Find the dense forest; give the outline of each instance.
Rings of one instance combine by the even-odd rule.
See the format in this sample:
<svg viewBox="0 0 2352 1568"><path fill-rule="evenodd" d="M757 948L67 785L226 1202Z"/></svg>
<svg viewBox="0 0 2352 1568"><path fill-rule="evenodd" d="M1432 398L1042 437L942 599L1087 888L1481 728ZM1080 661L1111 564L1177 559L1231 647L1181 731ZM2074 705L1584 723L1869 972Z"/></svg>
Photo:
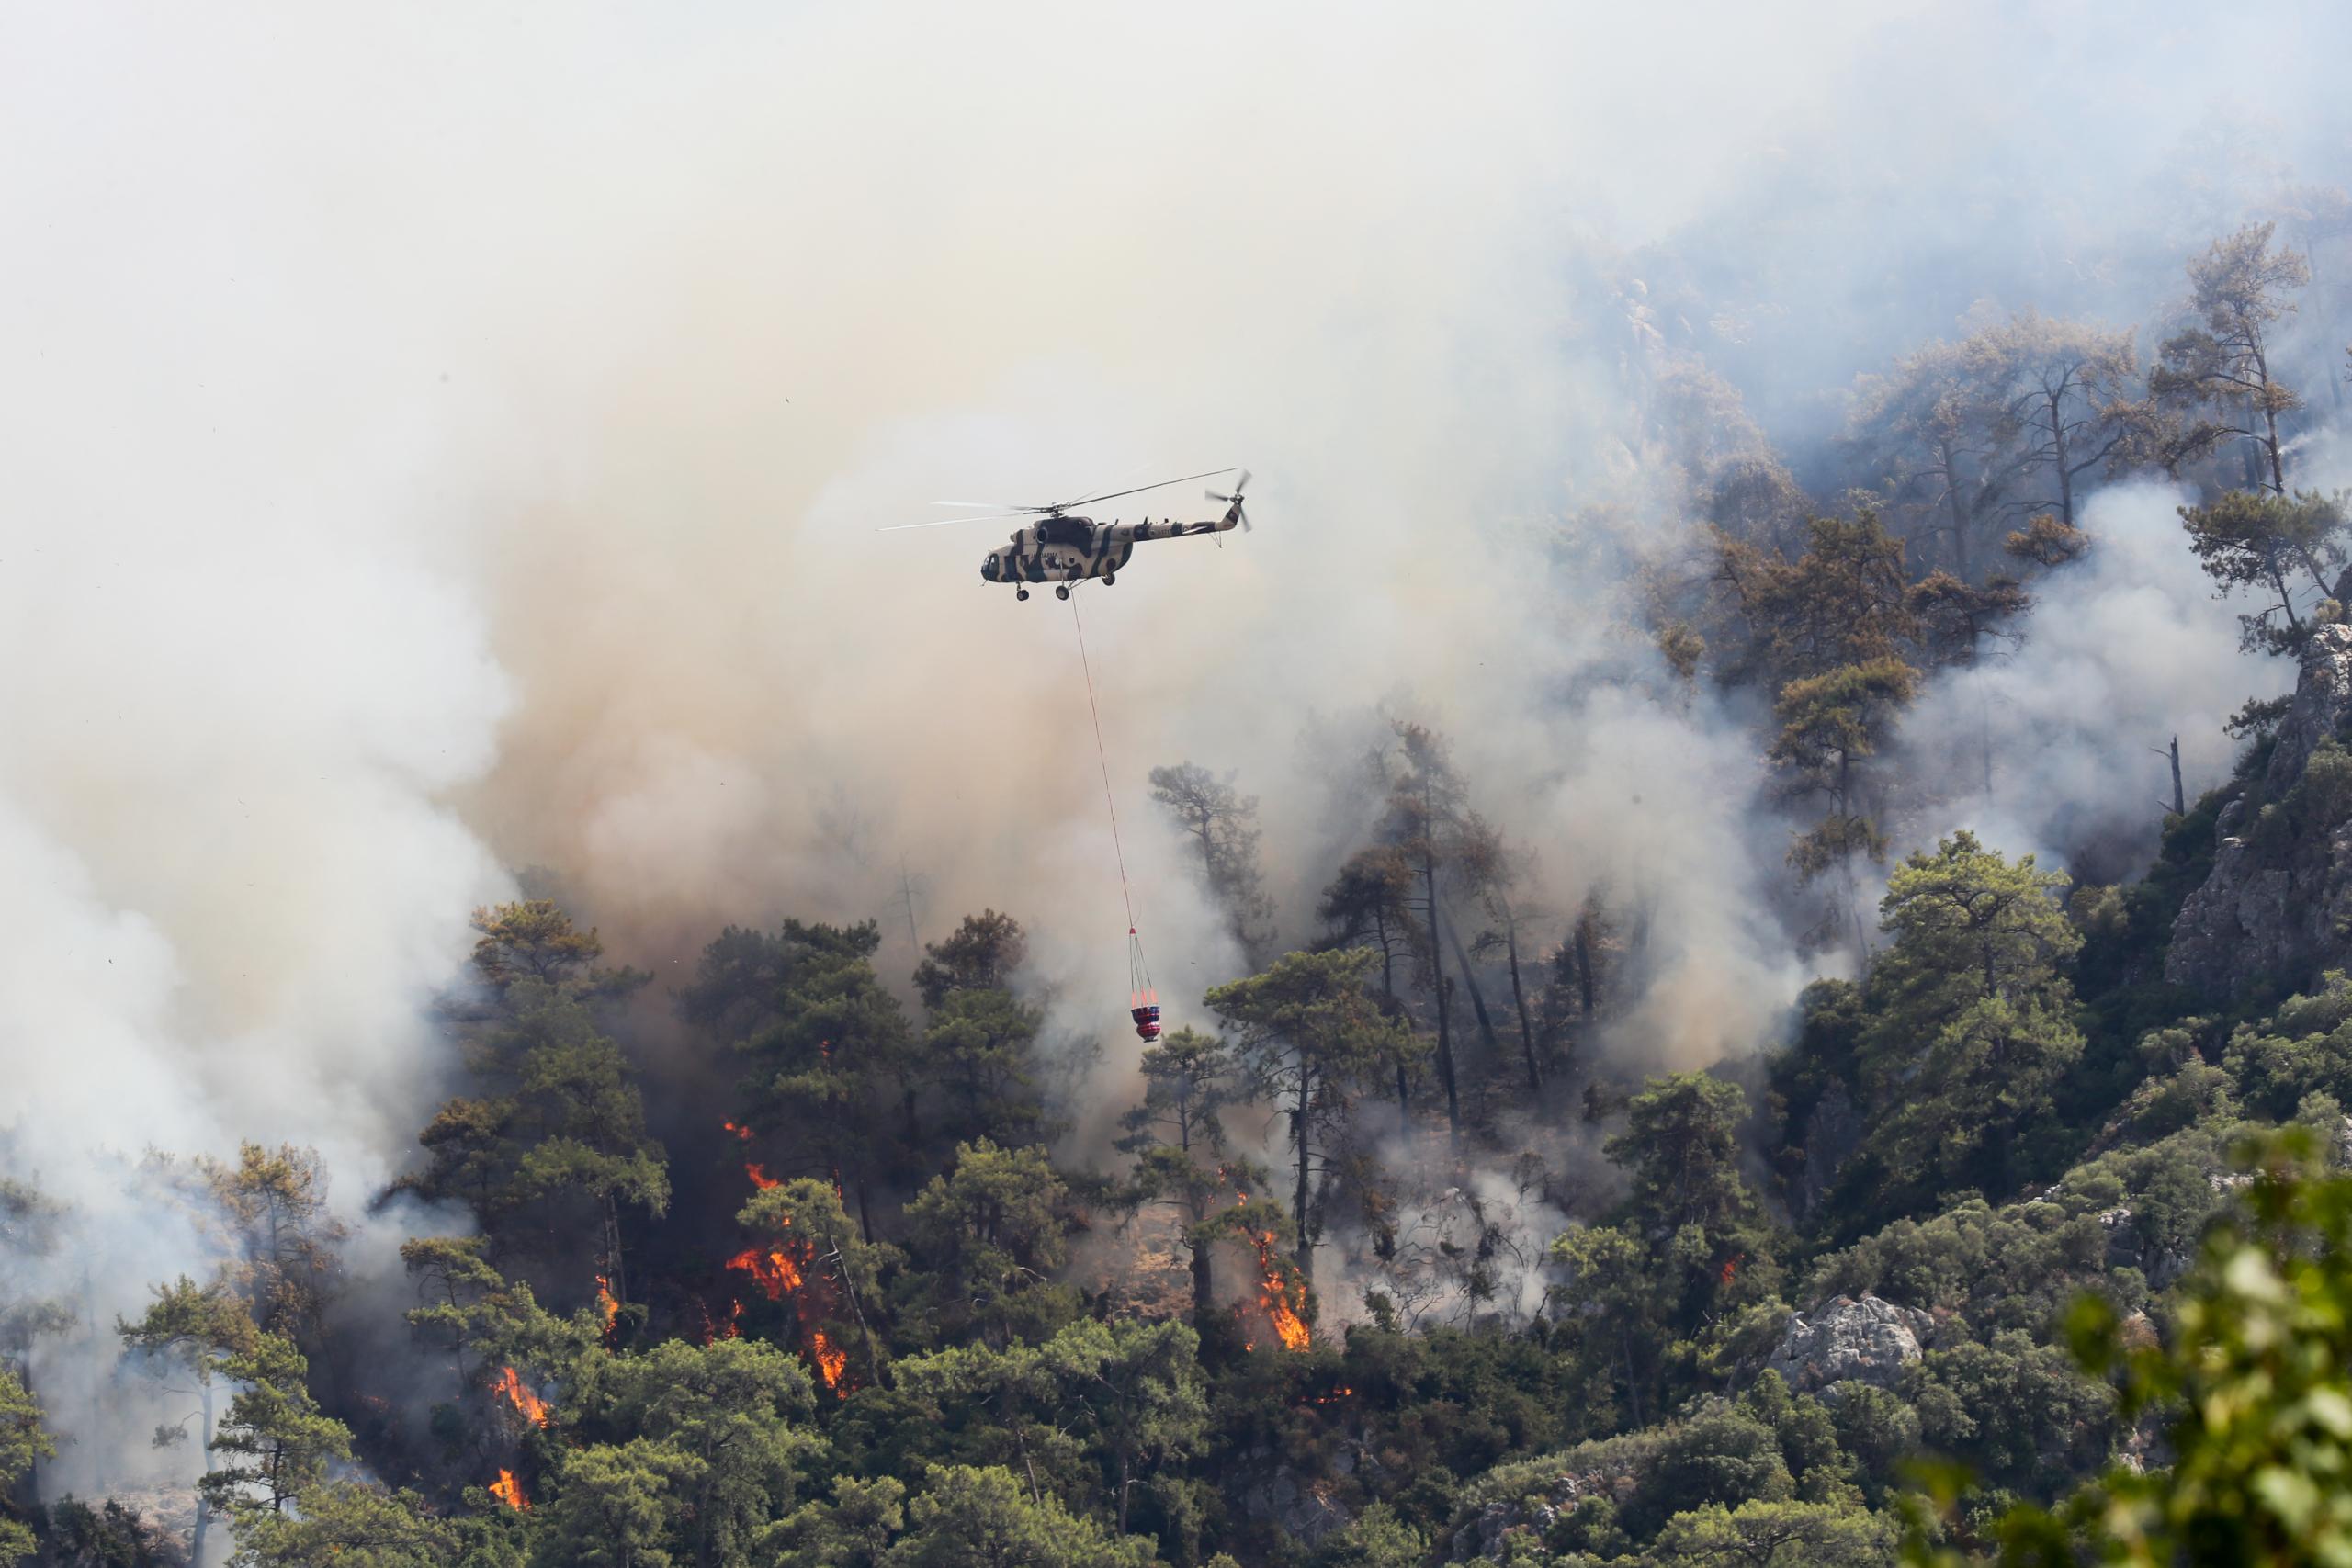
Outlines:
<svg viewBox="0 0 2352 1568"><path fill-rule="evenodd" d="M1664 1072L1612 1032L1641 997L1659 916L1632 889L1548 907L1510 809L1458 761L1442 716L1380 716L1333 795L1356 814L1311 909L1279 906L1258 801L1213 760L1170 761L1139 781L1247 967L1171 1005L1177 1026L1144 1050L1057 1029L1021 910L968 912L906 973L885 963L882 919L725 928L657 980L548 893L475 910L470 964L435 1006L463 1067L395 1180L354 1194L303 1145L120 1156L112 1179L205 1237L209 1268L152 1280L145 1308L100 1325L69 1290L76 1212L30 1171L0 1184L0 1471L12 1483L0 1554L51 1564L1865 1564L1913 1560L2335 1561L2346 1551L2352 1055L2343 838L2352 816L2352 519L2322 474L2347 371L2289 329L2337 319L2312 252L2352 231L2343 193L2307 190L2189 255L2160 333L2018 310L1910 351L1853 389L1829 494L1809 491L1698 356L1659 347L1641 375L1648 435L1686 480L1687 547L1639 561L1617 630L1644 702L1729 704L1788 836L1777 902L1818 975L1774 1028L1702 1070ZM1918 746L1906 727L1936 682L2002 662L2036 636L2036 602L2100 557L2101 495L2157 483L2177 511L2176 543L2242 611L2243 646L2291 675L2230 721L2239 761L2220 788L2149 806L2155 857L2101 885L1954 827L1993 772L1995 718ZM34 1486L96 1396L64 1369L153 1404L153 1445L200 1481L74 1497ZM1609 517L1569 513L1544 547L1569 571L1613 548ZM391 1266L355 1259L353 1236L392 1219L417 1225ZM1134 1063L1116 1105L1086 1102L1111 1050ZM2069 858L2097 867L2120 852L2095 835Z"/></svg>
<svg viewBox="0 0 2352 1568"><path fill-rule="evenodd" d="M1667 6L1075 6L324 7L252 0L224 7L15 7L1 47L0 678L0 1563L43 1568L1861 1568L1870 1564L2352 1562L2352 10L2304 1ZM1016 506L1091 494L1104 518L1197 521L1248 465L1250 530L1153 539L1066 603L975 573Z"/></svg>

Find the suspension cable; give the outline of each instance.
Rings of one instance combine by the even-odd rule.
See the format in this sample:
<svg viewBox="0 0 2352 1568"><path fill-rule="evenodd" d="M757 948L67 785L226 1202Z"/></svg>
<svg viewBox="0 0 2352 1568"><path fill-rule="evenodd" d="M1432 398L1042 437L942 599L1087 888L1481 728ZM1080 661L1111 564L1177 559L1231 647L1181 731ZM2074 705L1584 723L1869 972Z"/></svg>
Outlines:
<svg viewBox="0 0 2352 1568"><path fill-rule="evenodd" d="M1136 936L1132 900L1116 818L1115 804L1107 766L1107 754L1104 748L1099 713L1076 597L1074 592L1069 600L1076 630L1098 750L1098 762L1101 769L1122 888L1123 900L1129 921L1131 940Z"/></svg>

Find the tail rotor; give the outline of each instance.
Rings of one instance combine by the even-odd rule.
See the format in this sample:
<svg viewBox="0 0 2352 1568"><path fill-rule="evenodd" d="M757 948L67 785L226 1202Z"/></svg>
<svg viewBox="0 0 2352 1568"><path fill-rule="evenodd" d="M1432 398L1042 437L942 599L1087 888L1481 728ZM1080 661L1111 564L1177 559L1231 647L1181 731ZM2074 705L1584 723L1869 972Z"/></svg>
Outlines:
<svg viewBox="0 0 2352 1568"><path fill-rule="evenodd" d="M1242 506L1242 493L1250 477L1250 470L1242 469L1231 493L1220 493L1212 490L1205 492L1208 499L1229 503L1231 516L1238 522L1244 532L1252 531L1252 526Z"/></svg>

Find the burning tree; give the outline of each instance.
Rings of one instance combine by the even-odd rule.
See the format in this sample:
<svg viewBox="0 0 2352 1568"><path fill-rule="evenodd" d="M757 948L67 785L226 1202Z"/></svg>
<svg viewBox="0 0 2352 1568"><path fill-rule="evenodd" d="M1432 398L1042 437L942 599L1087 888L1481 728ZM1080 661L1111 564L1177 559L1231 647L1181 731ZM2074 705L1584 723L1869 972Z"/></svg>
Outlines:
<svg viewBox="0 0 2352 1568"><path fill-rule="evenodd" d="M406 1270L415 1281L419 1303L404 1315L419 1337L447 1350L460 1388L470 1386L474 1378L466 1358L470 1348L503 1335L537 1310L527 1285L508 1282L485 1258L490 1238L479 1236L415 1238L403 1244L401 1250Z"/></svg>
<svg viewBox="0 0 2352 1568"><path fill-rule="evenodd" d="M1327 1145L1343 1132L1356 1093L1408 1047L1408 1039L1364 987L1376 956L1366 949L1288 953L1260 976L1212 989L1204 1000L1236 1033L1237 1052L1258 1097L1274 1100L1287 1109L1295 1166L1293 1216L1297 1226L1295 1258L1300 1272L1312 1282L1314 1246L1320 1228L1316 1173Z"/></svg>
<svg viewBox="0 0 2352 1568"><path fill-rule="evenodd" d="M532 1506L512 1471L503 1467L498 1472L498 1479L487 1488L491 1495L508 1507L520 1511L528 1511Z"/></svg>
<svg viewBox="0 0 2352 1568"><path fill-rule="evenodd" d="M1298 1352L1311 1348L1312 1335L1309 1321L1313 1311L1307 1280L1295 1263L1279 1257L1280 1232L1272 1228L1249 1230L1245 1233L1255 1249L1260 1286L1257 1303L1283 1348ZM1248 1210L1252 1202L1244 1192L1235 1213Z"/></svg>
<svg viewBox="0 0 2352 1568"><path fill-rule="evenodd" d="M870 1190L893 1165L899 1146L913 1147L915 1066L912 1037L902 1008L882 985L870 962L880 938L872 921L847 927L786 920L774 935L731 928L704 951L695 983L681 995L680 1009L688 1021L717 1032L746 1063L738 1122L759 1127L772 1148L788 1151L788 1163L763 1162L762 1179L806 1176L844 1183L870 1233ZM890 1112L901 1109L906 1122L894 1130Z"/></svg>
<svg viewBox="0 0 2352 1568"><path fill-rule="evenodd" d="M862 1344L870 1382L881 1380L882 1355L870 1314L878 1308L885 1249L865 1241L845 1213L837 1192L825 1183L806 1178L762 1188L738 1214L738 1221L762 1238L729 1259L728 1267L749 1277L770 1301L788 1305L794 1321L791 1326L827 1389L844 1398L850 1391L845 1340Z"/></svg>

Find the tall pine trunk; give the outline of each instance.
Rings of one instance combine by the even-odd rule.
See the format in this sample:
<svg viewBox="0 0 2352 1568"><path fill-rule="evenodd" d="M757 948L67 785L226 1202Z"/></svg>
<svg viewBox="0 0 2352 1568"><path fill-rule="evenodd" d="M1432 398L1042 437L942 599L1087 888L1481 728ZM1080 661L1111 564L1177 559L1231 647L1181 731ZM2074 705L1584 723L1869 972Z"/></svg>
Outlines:
<svg viewBox="0 0 2352 1568"><path fill-rule="evenodd" d="M1509 974L1521 1035L1523 1053L1532 1093L1540 1096L1543 1089L1542 1076L1534 1043L1530 1011L1524 996L1515 935L1515 919L1506 907L1504 929Z"/></svg>
<svg viewBox="0 0 2352 1568"><path fill-rule="evenodd" d="M2058 391L2048 394L2049 412L2052 433L2052 450L2059 486L2061 520L2071 527L2074 522L2072 473L2065 446L2063 412L2064 386Z"/></svg>
<svg viewBox="0 0 2352 1568"><path fill-rule="evenodd" d="M201 1471L208 1474L213 1470L214 1404L212 1384L209 1376L204 1376L201 1382ZM190 1560L195 1568L205 1568L205 1546L210 1521L210 1510L207 1497L200 1490L198 1496Z"/></svg>
<svg viewBox="0 0 2352 1568"><path fill-rule="evenodd" d="M1308 1221L1310 1181L1309 1110L1312 1099L1313 1067L1302 1055L1299 1070L1297 1098L1293 1113L1294 1137L1297 1154L1294 1209L1294 1216L1297 1232L1295 1257L1303 1275L1311 1285L1313 1276L1312 1247Z"/></svg>
<svg viewBox="0 0 2352 1568"><path fill-rule="evenodd" d="M1439 909L1435 886L1436 827L1429 777L1423 774L1421 836L1424 889L1430 924L1430 957L1434 984L1438 1032L1437 1059L1446 1100L1450 1134L1458 1145L1461 1126L1457 1089L1450 1034L1449 1000L1443 968Z"/></svg>
<svg viewBox="0 0 2352 1568"><path fill-rule="evenodd" d="M1385 1016L1393 1021L1397 1011L1394 983L1394 955L1385 913L1375 910L1374 919L1382 955L1383 992ZM1409 1132L1409 1101L1406 1065L1401 1055L1395 1065L1395 1083L1401 1126Z"/></svg>

